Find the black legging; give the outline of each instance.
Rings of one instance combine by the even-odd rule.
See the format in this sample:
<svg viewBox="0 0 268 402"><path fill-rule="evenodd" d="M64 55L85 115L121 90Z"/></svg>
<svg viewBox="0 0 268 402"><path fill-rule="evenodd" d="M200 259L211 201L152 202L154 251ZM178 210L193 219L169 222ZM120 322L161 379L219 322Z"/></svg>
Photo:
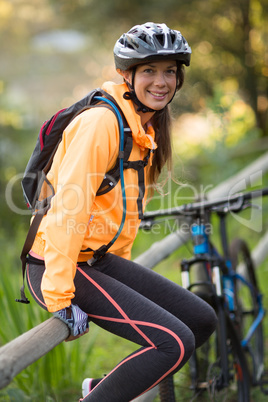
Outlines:
<svg viewBox="0 0 268 402"><path fill-rule="evenodd" d="M82 401L107 402L128 402L153 387L168 375L176 372L185 364L193 352L194 348L204 343L214 330L216 325L216 316L213 309L209 305L193 294L164 277L149 269L111 254L107 254L91 268L84 263L78 265L74 282L76 290L73 303L78 305L83 311L87 313L91 321L108 331L141 345L142 347L120 362ZM42 307L46 308L40 288L42 276L45 268L43 264L36 264L36 260L30 258L27 270L27 280L29 288L34 298Z"/></svg>

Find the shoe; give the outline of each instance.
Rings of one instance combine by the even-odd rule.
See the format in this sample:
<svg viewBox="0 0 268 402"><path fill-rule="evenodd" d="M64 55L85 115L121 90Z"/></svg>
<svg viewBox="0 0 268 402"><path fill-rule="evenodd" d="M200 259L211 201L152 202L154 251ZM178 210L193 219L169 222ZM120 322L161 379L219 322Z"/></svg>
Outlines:
<svg viewBox="0 0 268 402"><path fill-rule="evenodd" d="M96 378L98 379L90 378L85 378L82 384L82 396L84 397L88 395L92 390L103 378Z"/></svg>
<svg viewBox="0 0 268 402"><path fill-rule="evenodd" d="M84 379L84 380L82 384L82 394L83 398L87 396L90 392L92 389L92 384L93 378L88 378Z"/></svg>

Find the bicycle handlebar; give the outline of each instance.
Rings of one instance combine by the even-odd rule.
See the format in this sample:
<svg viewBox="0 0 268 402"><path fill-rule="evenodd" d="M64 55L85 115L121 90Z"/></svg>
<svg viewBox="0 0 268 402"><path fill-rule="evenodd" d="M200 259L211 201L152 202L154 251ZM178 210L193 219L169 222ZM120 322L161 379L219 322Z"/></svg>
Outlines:
<svg viewBox="0 0 268 402"><path fill-rule="evenodd" d="M191 215L203 216L205 212L211 211L228 213L229 211L237 212L241 211L246 202L254 198L262 197L268 195L268 187L244 193L240 193L214 200L205 200L203 201L185 204L181 206L172 208L155 211L149 211L145 213L143 219L144 223L153 219L166 216L184 216Z"/></svg>

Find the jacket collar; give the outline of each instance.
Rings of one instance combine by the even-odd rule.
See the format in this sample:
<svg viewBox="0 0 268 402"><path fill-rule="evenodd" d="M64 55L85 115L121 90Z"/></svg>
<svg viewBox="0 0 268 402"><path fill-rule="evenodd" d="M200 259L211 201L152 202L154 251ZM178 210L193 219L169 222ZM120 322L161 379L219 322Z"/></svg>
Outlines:
<svg viewBox="0 0 268 402"><path fill-rule="evenodd" d="M132 132L132 136L134 140L138 145L142 149L152 149L152 150L157 148L155 141L155 133L151 124L147 125L146 133L142 126L140 116L136 112L133 104L131 100L127 100L123 98L124 93L128 91L128 87L125 83L121 84L116 84L112 82L105 82L102 87L102 89L109 93L115 99L122 110Z"/></svg>

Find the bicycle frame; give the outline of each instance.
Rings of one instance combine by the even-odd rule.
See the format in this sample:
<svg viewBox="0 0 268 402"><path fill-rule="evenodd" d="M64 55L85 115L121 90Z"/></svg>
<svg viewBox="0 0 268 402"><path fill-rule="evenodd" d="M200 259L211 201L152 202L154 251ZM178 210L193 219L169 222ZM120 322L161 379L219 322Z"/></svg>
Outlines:
<svg viewBox="0 0 268 402"><path fill-rule="evenodd" d="M206 224L204 223L194 224L191 228L193 244L194 257L191 260L182 260L182 273L181 271L182 286L189 290L197 286L215 286L215 292L218 297L224 297L225 305L229 312L231 317L236 308L234 294L234 280L238 280L248 287L253 294L255 290L252 286L242 275L237 273L233 270L229 256L227 235L226 230L226 220L225 222L226 213L220 212L222 213L218 213L220 220L220 234L223 251L223 257L219 254L216 248L210 243L209 236L206 232ZM189 270L190 266L199 262L209 263L213 265L211 269L213 274L207 272L209 280L211 281L194 283L190 284L190 279ZM241 342L241 347L246 348L248 343L258 326L263 320L265 315L265 311L263 307L261 294L257 294L258 306L259 310L256 318L249 329L245 337ZM196 219L198 221L200 217Z"/></svg>
<svg viewBox="0 0 268 402"><path fill-rule="evenodd" d="M181 271L182 279L182 286L191 291L194 287L201 288L206 286L211 294L210 298L210 302L217 311L220 329L222 335L222 339L226 340L226 336L225 307L224 297L225 291L221 278L221 274L223 263L222 259L212 244L209 240L209 236L206 232L206 223L195 224L191 227L192 239L194 246L194 257L189 260L183 260L181 264L182 272ZM230 376L229 372L227 352L227 347L225 343L222 343L220 348L221 356L222 373L221 378L218 382L217 386L220 389L224 388L228 386ZM204 264L206 269L207 279L206 281L200 281L191 283L190 278L190 269L192 265L201 262ZM200 216L196 219L199 220Z"/></svg>

